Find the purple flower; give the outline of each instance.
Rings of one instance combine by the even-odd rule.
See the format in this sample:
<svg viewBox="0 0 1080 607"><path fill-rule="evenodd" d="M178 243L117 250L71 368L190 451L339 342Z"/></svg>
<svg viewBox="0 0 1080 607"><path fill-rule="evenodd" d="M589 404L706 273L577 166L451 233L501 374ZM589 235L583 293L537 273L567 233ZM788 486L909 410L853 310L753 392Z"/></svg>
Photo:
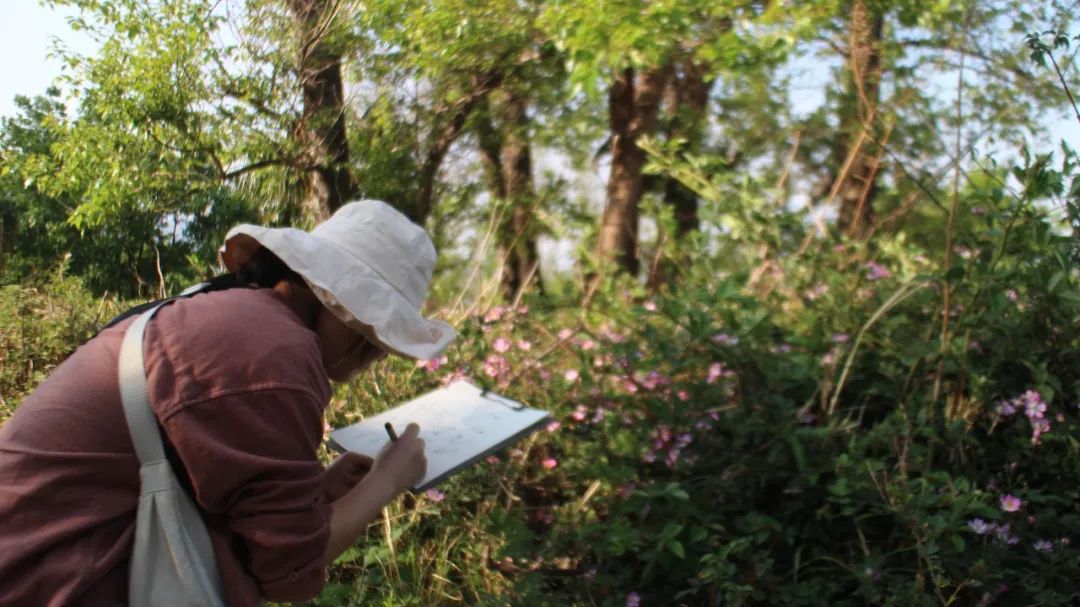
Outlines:
<svg viewBox="0 0 1080 607"><path fill-rule="evenodd" d="M626 603L625 607L640 607L640 596L637 592L632 592L627 595L626 599Z"/></svg>
<svg viewBox="0 0 1080 607"><path fill-rule="evenodd" d="M432 488L425 491L425 496L430 500L437 503L442 502L445 498L445 494L434 488Z"/></svg>
<svg viewBox="0 0 1080 607"><path fill-rule="evenodd" d="M1044 552L1048 552L1052 550L1053 546L1051 542L1046 540L1039 540L1033 543L1033 548L1037 551Z"/></svg>
<svg viewBox="0 0 1080 607"><path fill-rule="evenodd" d="M996 527L994 531L996 539L1009 545L1014 545L1019 543L1019 538L1012 534L1011 531L1010 524L1004 524Z"/></svg>
<svg viewBox="0 0 1080 607"><path fill-rule="evenodd" d="M975 518L968 521L968 527L975 533L979 535L985 535L994 531L995 527L994 523L989 523L980 518Z"/></svg>
<svg viewBox="0 0 1080 607"><path fill-rule="evenodd" d="M1015 414L1017 409L1012 400L1004 400L998 402L995 406L995 411L1000 415L1004 417L1009 417Z"/></svg>
<svg viewBox="0 0 1080 607"><path fill-rule="evenodd" d="M870 262L865 265L868 272L868 278L871 280L877 280L891 277L892 273L885 267L875 262Z"/></svg>
<svg viewBox="0 0 1080 607"><path fill-rule="evenodd" d="M1022 507L1023 503L1021 499L1011 494L1001 496L1000 501L1000 507L1003 512L1018 512Z"/></svg>

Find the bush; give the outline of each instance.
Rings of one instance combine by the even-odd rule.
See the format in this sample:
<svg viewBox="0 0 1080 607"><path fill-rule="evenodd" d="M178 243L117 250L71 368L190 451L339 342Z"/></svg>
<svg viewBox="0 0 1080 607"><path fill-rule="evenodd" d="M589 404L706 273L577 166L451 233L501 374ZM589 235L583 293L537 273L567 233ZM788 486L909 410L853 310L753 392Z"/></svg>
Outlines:
<svg viewBox="0 0 1080 607"><path fill-rule="evenodd" d="M115 307L110 301L93 297L79 279L65 276L57 271L34 286L10 285L0 287L0 396L0 420L6 419L17 404L43 380L58 365L80 345L91 337L115 312Z"/></svg>

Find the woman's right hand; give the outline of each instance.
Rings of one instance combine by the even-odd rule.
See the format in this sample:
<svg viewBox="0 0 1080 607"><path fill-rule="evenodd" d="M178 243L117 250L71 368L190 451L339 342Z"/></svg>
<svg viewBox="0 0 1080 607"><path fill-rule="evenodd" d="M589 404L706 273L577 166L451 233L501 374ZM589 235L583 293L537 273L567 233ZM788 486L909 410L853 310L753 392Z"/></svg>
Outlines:
<svg viewBox="0 0 1080 607"><path fill-rule="evenodd" d="M395 493L401 493L410 489L414 486L423 478L426 471L427 462L425 454L425 441L418 436L420 429L416 423L410 423L396 441L387 442L376 457L369 474L382 477L395 488Z"/></svg>

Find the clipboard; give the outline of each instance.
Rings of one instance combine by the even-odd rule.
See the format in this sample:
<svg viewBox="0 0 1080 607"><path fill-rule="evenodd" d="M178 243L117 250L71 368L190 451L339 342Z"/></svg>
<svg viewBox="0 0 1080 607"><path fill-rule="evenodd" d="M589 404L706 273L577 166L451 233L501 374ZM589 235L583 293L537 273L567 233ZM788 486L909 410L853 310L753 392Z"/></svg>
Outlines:
<svg viewBox="0 0 1080 607"><path fill-rule="evenodd" d="M425 476L412 490L418 492L433 487L471 464L524 438L551 420L548 412L525 406L518 402L478 387L465 380L459 380L354 424L332 431L327 445L339 451L352 451L374 458L389 438L383 425L389 421L400 433L410 422L420 425L420 437L424 439L428 464Z"/></svg>

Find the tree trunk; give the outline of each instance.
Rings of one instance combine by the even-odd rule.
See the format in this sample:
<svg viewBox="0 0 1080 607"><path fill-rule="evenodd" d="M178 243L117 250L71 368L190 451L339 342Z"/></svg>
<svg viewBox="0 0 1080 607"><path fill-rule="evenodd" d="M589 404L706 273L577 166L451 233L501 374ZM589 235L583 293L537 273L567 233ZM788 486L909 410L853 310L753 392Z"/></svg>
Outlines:
<svg viewBox="0 0 1080 607"><path fill-rule="evenodd" d="M508 206L509 213L499 226L499 254L504 263L501 278L506 299L513 300L526 285L526 281L540 264L533 220L534 192L531 171L531 147L528 135L527 99L518 94L510 92L501 110L501 120L498 127L492 117L492 110L486 103L479 109L476 130L484 163L486 178L491 196ZM542 282L537 280L539 291L543 292Z"/></svg>
<svg viewBox="0 0 1080 607"><path fill-rule="evenodd" d="M637 275L640 268L638 253L638 236L639 204L643 190L643 170L646 154L636 144L641 136L654 133L656 127L659 105L669 70L664 67L652 67L636 78L633 69L627 68L616 75L609 94L609 114L612 156L610 177L607 186L607 203L602 217L597 251L600 260L616 260L618 269Z"/></svg>
<svg viewBox="0 0 1080 607"><path fill-rule="evenodd" d="M509 91L503 110L504 133L501 162L506 194L510 208L510 215L504 227L502 248L504 249L506 262L503 277L504 288L507 298L511 300L517 297L531 275L538 270L539 262L534 221L534 209L535 205L529 132L529 121L526 98L518 93ZM538 279L539 290L543 291L542 282Z"/></svg>
<svg viewBox="0 0 1080 607"><path fill-rule="evenodd" d="M838 199L838 228L851 237L863 236L872 228L874 220L872 204L876 190L877 161L872 129L877 113L882 72L881 43L884 21L883 15L872 11L863 0L854 0L851 12L847 92L847 102L841 120L841 138L834 155L837 171L831 194Z"/></svg>
<svg viewBox="0 0 1080 607"><path fill-rule="evenodd" d="M702 138L702 125L713 81L705 77L708 68L688 59L681 63L680 73L674 75L669 83L665 103L667 107L668 131L668 138L684 138L687 142L686 152L696 152ZM698 196L675 178L666 177L664 181L664 200L673 207L677 224L676 237L680 239L690 233L699 229L700 225L698 214Z"/></svg>
<svg viewBox="0 0 1080 607"><path fill-rule="evenodd" d="M303 113L294 130L294 136L300 145L306 169L302 181L301 207L306 218L317 223L326 219L353 195L354 187L349 168L349 156L345 122L344 92L341 71L341 56L327 46L322 39L326 29L324 20L328 18L326 0L289 0L298 27L300 54L298 60L298 69L303 95Z"/></svg>
<svg viewBox="0 0 1080 607"><path fill-rule="evenodd" d="M417 194L414 203L401 210L414 222L422 224L431 212L435 202L435 190L438 174L445 156L464 128L467 120L473 111L485 101L488 95L501 81L501 74L494 72L472 78L469 90L452 105L434 116L431 143L423 153L423 159L419 169Z"/></svg>

